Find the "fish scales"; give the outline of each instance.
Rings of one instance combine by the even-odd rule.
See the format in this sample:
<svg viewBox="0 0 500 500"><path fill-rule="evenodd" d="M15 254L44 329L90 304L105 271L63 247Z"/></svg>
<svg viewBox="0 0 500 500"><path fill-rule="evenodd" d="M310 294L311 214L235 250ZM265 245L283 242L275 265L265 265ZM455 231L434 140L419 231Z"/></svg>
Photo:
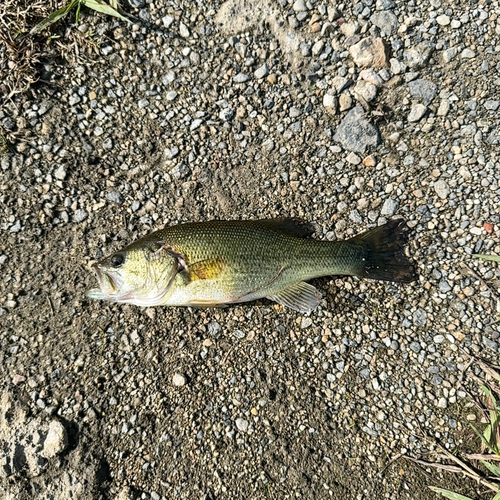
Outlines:
<svg viewBox="0 0 500 500"><path fill-rule="evenodd" d="M198 289L206 288L203 299L217 297L221 300L232 301L255 290L246 300L250 300L272 294L293 283L321 276L334 274L338 275L351 274L355 263L359 259L360 247L348 242L325 242L288 235L256 224L243 226L240 221L215 221L202 224L197 223L167 228L156 233L154 237L167 241L176 250L186 256L188 262L198 262L212 259L228 263L216 280L200 283ZM179 299L185 295L182 290L178 290ZM267 285L266 290L261 289Z"/></svg>

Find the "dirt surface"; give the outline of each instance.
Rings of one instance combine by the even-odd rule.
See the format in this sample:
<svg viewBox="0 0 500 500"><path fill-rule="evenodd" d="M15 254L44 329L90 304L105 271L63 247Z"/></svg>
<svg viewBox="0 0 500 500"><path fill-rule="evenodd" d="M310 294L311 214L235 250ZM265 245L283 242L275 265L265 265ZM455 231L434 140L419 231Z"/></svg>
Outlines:
<svg viewBox="0 0 500 500"><path fill-rule="evenodd" d="M0 488L5 499L323 499L436 499L428 484L444 487L478 498L490 497L467 479L417 467L398 455L423 456L438 442L450 450L479 447L468 428L476 412L461 383L468 352L495 361L499 347L498 268L471 255L500 253L499 75L499 2L474 2L366 0L358 3L264 1L192 2L130 0L123 10L135 18L130 24L83 9L79 25L53 26L62 43L77 28L81 45L72 65L49 47L40 67L43 81L1 103L0 121L7 144L0 164L0 390ZM142 308L87 300L85 292L96 283L89 264L155 229L184 221L300 217L315 222L319 239L344 239L396 217L405 217L411 230L407 253L415 263L419 280L407 286L335 277L314 280L323 297L319 309L305 316L265 300L224 309Z"/></svg>

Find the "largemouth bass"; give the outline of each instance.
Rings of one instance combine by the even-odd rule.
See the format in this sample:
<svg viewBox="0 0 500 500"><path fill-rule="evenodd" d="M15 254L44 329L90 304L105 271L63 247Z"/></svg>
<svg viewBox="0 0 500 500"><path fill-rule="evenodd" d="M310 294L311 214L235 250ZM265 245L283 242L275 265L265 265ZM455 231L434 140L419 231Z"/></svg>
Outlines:
<svg viewBox="0 0 500 500"><path fill-rule="evenodd" d="M403 253L405 240L405 221L394 220L345 241L321 241L310 238L314 230L312 225L300 219L284 218L278 219L243 221L213 221L183 224L162 229L144 237L93 265L100 288L88 291L87 297L142 306L183 306L206 307L246 302L265 297L300 312L307 312L318 306L321 297L319 291L305 281L318 277L332 275L350 275L366 278L408 283L414 279L414 267Z"/></svg>

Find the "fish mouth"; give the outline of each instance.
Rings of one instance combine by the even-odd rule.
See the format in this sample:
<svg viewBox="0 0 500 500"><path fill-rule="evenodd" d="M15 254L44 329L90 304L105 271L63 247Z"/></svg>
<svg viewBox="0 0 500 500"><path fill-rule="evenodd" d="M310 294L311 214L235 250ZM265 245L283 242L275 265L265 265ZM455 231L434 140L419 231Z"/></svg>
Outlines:
<svg viewBox="0 0 500 500"><path fill-rule="evenodd" d="M91 266L96 276L98 282L99 288L94 288L88 291L86 295L90 298L96 299L113 300L117 296L119 291L119 287L117 282L115 278L109 273L101 269L97 263L96 263Z"/></svg>

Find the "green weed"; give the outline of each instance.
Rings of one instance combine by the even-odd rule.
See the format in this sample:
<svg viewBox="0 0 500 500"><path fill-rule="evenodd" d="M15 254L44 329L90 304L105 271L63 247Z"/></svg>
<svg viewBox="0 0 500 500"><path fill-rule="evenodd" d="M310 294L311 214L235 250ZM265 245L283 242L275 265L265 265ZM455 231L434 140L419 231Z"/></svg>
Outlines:
<svg viewBox="0 0 500 500"><path fill-rule="evenodd" d="M477 254L473 254L474 257L478 258L483 260L496 262L500 262L500 256L496 255L491 255Z"/></svg>
<svg viewBox="0 0 500 500"><path fill-rule="evenodd" d="M485 396L484 411L488 417L484 429L478 429L475 425L469 424L481 440L482 448L481 453L475 454L466 454L463 460L440 447L445 457L458 465L431 464L436 467L452 472L461 473L473 478L480 484L495 493L493 500L500 500L500 467L493 462L500 461L500 406L491 389L482 383L482 390ZM473 500L472 498L439 487L429 486L431 490L450 500ZM500 374L490 365L480 360L480 365L487 374L496 381L500 382ZM485 474L467 464L465 460L477 460L490 474ZM496 386L493 380L491 385Z"/></svg>
<svg viewBox="0 0 500 500"><path fill-rule="evenodd" d="M75 22L78 23L80 15L80 10L83 5L95 11L108 15L116 17L127 22L131 22L128 18L124 17L119 11L119 8L117 0L109 0L109 4L102 0L70 0L70 2L61 8L51 14L41 22L36 25L30 32L30 34L35 34L40 32L60 20L66 17L69 12L76 8Z"/></svg>

